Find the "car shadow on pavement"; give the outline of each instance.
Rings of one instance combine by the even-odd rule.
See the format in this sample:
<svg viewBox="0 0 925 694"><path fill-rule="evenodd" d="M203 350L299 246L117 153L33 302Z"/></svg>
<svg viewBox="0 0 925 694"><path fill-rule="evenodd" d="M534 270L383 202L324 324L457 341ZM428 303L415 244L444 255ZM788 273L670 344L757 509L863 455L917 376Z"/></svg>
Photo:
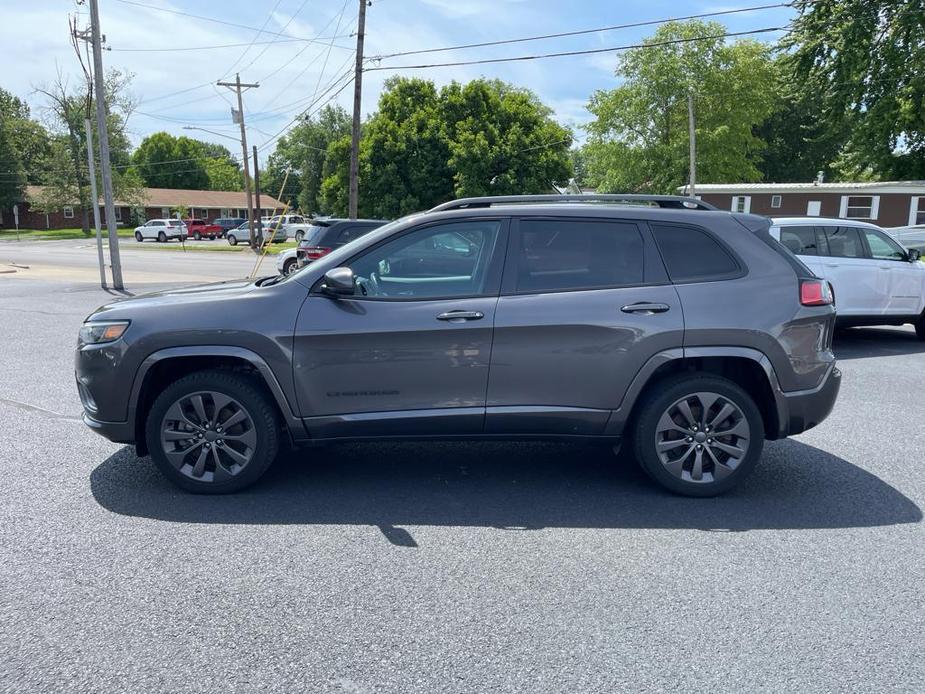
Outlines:
<svg viewBox="0 0 925 694"><path fill-rule="evenodd" d="M873 357L883 357L925 354L925 341L919 340L912 328L885 328L852 328L836 332L833 347L837 360L849 360Z"/></svg>
<svg viewBox="0 0 925 694"><path fill-rule="evenodd" d="M395 526L472 526L518 529L557 527L592 528L681 528L721 531L866 527L920 522L923 513L910 499L871 473L829 453L793 440L768 443L758 467L739 487L721 498L691 499L668 494L649 481L634 462L615 458L609 449L598 445L545 443L383 443L337 444L285 454L254 487L230 496L207 496L182 493L159 475L150 459L137 459L129 446L104 461L90 474L91 490L100 505L117 514L186 523L377 525L393 545L416 546L407 531Z"/></svg>

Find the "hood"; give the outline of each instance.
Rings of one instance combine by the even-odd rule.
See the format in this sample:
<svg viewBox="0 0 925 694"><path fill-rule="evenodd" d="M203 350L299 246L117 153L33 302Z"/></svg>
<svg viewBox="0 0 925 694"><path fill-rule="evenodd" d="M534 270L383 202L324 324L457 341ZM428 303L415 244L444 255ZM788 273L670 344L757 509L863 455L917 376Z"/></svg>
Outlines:
<svg viewBox="0 0 925 694"><path fill-rule="evenodd" d="M102 306L92 313L91 317L98 320L127 317L140 311L181 304L204 303L243 297L256 289L259 278L227 281L161 291L134 297L118 300Z"/></svg>

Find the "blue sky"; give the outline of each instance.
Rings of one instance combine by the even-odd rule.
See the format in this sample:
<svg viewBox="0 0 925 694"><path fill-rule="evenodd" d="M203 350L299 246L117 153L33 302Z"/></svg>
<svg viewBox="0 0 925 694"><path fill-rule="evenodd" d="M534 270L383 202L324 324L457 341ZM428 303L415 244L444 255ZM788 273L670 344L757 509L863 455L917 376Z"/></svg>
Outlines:
<svg viewBox="0 0 925 694"><path fill-rule="evenodd" d="M333 95L351 64L357 0L131 0L151 7L142 7L117 0L100 0L102 29L112 50L104 53L104 64L134 72L133 91L140 103L129 124L134 141L159 130L182 134L184 125L206 128L227 137L194 130L185 134L238 149L229 138L238 135L228 113L232 94L211 84L240 70L243 81L257 81L262 86L245 94L249 141L272 152L272 136L285 126L318 94ZM545 34L768 4L773 0L742 0L736 3L654 0L374 0L367 14L367 57L417 49ZM589 119L584 107L593 91L616 86L614 52L536 61L430 69L404 73L400 71L369 72L364 75L363 113L373 111L384 80L391 74L414 74L442 84L485 76L500 78L533 90L555 111L557 119L577 129ZM29 101L38 116L43 102L32 93L35 86L52 82L58 69L76 82L81 75L68 40L67 13L87 10L71 0L5 0L0 36L5 55L0 85ZM634 43L654 32L653 26L542 41L383 60L380 65L442 62L606 47ZM732 32L786 24L793 12L787 7L719 17ZM322 37L321 43L280 40L284 37L159 11L157 7L220 19L304 39ZM126 49L167 49L244 43L235 47L206 50L149 52ZM348 86L335 99L349 110L353 92ZM182 94L164 96L191 87L197 88ZM777 33L758 37L770 41Z"/></svg>

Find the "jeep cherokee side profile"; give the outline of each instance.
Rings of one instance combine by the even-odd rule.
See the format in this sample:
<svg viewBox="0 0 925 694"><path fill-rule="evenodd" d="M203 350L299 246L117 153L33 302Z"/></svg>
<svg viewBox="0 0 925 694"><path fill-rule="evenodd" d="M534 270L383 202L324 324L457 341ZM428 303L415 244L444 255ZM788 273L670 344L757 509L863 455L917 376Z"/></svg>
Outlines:
<svg viewBox="0 0 925 694"><path fill-rule="evenodd" d="M292 274L167 291L108 304L90 315L80 331L75 371L86 424L113 441L134 444L173 482L193 492L231 492L253 483L268 469L284 439L295 445L330 440L389 438L547 438L592 440L629 446L648 475L671 491L692 496L713 496L736 485L758 462L764 441L799 433L822 421L832 409L841 381L831 346L835 314L829 287L770 236L766 218L720 211L688 197L600 196L521 196L457 200L383 226Z"/></svg>

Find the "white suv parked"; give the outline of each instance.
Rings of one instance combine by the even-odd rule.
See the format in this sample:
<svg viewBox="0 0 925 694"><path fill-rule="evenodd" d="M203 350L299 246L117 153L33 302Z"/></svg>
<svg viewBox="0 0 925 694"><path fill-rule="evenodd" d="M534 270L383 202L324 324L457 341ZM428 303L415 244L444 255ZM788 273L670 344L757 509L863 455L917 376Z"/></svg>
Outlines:
<svg viewBox="0 0 925 694"><path fill-rule="evenodd" d="M173 239L184 241L187 235L187 227L180 219L154 219L148 221L144 224L135 228L134 235L136 241L142 242L146 239L154 239L160 242L165 242Z"/></svg>
<svg viewBox="0 0 925 694"><path fill-rule="evenodd" d="M925 264L918 261L920 252L904 248L880 228L872 224L844 219L795 217L791 218L773 218L770 233L797 256L819 277L826 279L834 288L837 311L837 322L840 327L886 324L892 325L913 324L920 339L925 340Z"/></svg>

